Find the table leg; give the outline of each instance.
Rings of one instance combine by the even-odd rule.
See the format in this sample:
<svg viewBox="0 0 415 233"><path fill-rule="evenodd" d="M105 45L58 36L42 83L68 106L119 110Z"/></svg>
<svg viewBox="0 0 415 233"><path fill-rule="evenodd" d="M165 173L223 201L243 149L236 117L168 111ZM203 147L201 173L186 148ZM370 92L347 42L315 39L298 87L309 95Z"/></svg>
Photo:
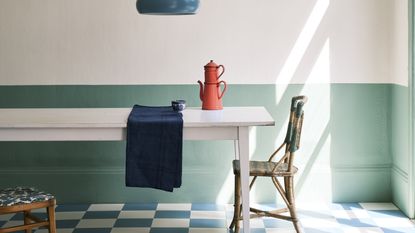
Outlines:
<svg viewBox="0 0 415 233"><path fill-rule="evenodd" d="M250 217L249 204L249 127L238 127L238 134L239 152L241 180L242 200L242 207L243 223L244 233L250 233L249 215Z"/></svg>

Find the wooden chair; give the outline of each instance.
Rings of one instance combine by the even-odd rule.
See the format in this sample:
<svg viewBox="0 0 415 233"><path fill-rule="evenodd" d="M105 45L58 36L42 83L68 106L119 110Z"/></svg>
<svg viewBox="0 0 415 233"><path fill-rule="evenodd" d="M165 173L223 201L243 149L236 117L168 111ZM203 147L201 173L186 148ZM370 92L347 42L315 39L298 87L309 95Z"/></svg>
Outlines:
<svg viewBox="0 0 415 233"><path fill-rule="evenodd" d="M27 188L17 187L15 188L9 188L0 190L0 215L14 213L23 212L24 216L24 224L22 225L5 228L0 228L0 233L12 232L25 230L25 233L31 233L33 228L44 227L48 227L49 233L56 233L55 212L56 201L54 197L50 194L43 192L37 190L33 188ZM46 208L48 217L46 220L41 219L31 214L31 210L39 208Z"/></svg>
<svg viewBox="0 0 415 233"><path fill-rule="evenodd" d="M302 232L296 212L293 182L294 176L298 170L293 164L295 152L299 149L299 145L303 120L304 116L303 110L303 106L307 101L307 97L303 96L297 96L292 98L287 133L284 141L278 149L272 153L267 161L250 161L250 176L254 176L249 186L250 190L258 177L270 177L272 181L285 203L287 208L270 211L266 211L255 208L250 208L250 211L255 214L251 214L250 218L266 216L285 220L292 221L295 229L297 233ZM234 214L230 229L235 228L235 233L239 232L239 222L242 218L241 214L242 210L240 194L241 192L240 164L239 160L233 160L233 169L235 176L235 187ZM279 151L284 151L281 158L275 162L275 158ZM289 211L289 215L284 215L282 214ZM283 186L278 178L279 176L284 185Z"/></svg>

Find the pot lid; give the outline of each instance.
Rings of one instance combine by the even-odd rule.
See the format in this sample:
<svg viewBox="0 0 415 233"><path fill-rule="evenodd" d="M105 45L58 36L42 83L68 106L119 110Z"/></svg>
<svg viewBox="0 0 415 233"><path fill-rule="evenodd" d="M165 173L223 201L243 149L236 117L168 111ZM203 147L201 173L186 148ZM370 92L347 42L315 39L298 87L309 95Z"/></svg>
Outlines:
<svg viewBox="0 0 415 233"><path fill-rule="evenodd" d="M216 68L219 66L212 60L210 60L210 62L203 67L207 68Z"/></svg>

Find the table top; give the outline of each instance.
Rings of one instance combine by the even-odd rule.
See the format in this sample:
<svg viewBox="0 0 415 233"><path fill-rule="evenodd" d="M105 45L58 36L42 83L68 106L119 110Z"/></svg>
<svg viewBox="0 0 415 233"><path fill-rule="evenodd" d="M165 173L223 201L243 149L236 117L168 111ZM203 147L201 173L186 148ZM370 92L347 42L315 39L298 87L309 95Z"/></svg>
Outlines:
<svg viewBox="0 0 415 233"><path fill-rule="evenodd" d="M0 109L0 128L87 128L103 127L112 128L125 128L131 108L19 108L21 109L14 108L12 109ZM271 126L275 124L273 119L267 110L263 107L226 107L222 110L203 110L200 108L186 108L183 112L184 127L200 127L253 126Z"/></svg>

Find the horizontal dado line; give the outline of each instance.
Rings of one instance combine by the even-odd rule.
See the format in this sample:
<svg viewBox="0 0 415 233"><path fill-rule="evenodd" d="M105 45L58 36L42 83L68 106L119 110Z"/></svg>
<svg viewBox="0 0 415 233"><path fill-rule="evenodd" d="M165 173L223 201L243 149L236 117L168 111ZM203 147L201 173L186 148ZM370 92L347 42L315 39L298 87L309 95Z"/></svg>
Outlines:
<svg viewBox="0 0 415 233"><path fill-rule="evenodd" d="M408 177L409 179L408 173L401 168L395 165L393 165L391 169L393 173L398 175L398 177L400 177L403 181L407 183L408 181Z"/></svg>
<svg viewBox="0 0 415 233"><path fill-rule="evenodd" d="M18 174L22 175L33 174L44 174L67 175L77 175L81 174L102 175L110 174L117 175L125 175L125 168L103 168L99 169L77 168L72 169L64 168L66 169L54 168L42 168L32 169L10 168L1 168L0 175L5 175ZM183 169L183 174L212 174L212 169Z"/></svg>
<svg viewBox="0 0 415 233"><path fill-rule="evenodd" d="M2 168L0 171L0 175L15 174L19 174L23 175L30 174L51 174L62 175L69 174L67 175L84 174L108 174L121 175L125 174L125 168L102 168L98 169L82 168L75 168L71 169L65 168L64 169L58 168L46 168L27 169L17 168ZM374 165L354 166L337 166L330 169L333 172L369 172L386 171L390 171L392 165L388 164L372 164ZM214 171L211 169L183 169L183 174L212 174ZM407 180L407 173L396 167L392 167L393 172L394 171ZM327 169L316 169L312 171L315 172L321 171L324 172L330 171Z"/></svg>
<svg viewBox="0 0 415 233"><path fill-rule="evenodd" d="M386 171L390 171L390 170L392 166L390 163L383 163L381 164L370 164L350 165L337 165L332 167L332 170L336 172L369 172Z"/></svg>

